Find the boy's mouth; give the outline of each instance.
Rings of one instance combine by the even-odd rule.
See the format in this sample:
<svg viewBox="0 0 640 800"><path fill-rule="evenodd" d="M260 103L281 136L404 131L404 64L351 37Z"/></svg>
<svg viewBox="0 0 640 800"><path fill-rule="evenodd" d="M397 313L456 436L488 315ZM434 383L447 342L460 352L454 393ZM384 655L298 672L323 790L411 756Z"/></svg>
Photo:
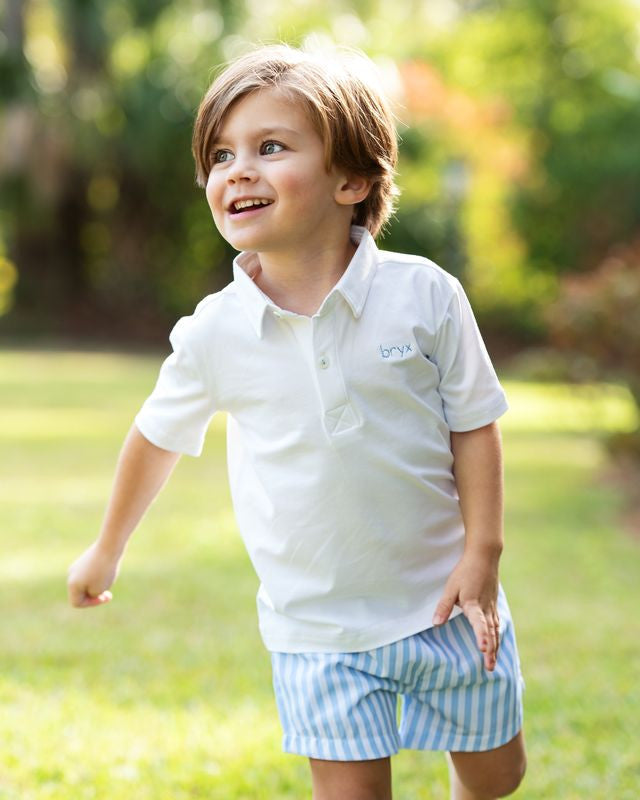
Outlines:
<svg viewBox="0 0 640 800"><path fill-rule="evenodd" d="M231 203L228 209L230 214L240 214L272 204L273 200L262 198L248 198L235 201Z"/></svg>

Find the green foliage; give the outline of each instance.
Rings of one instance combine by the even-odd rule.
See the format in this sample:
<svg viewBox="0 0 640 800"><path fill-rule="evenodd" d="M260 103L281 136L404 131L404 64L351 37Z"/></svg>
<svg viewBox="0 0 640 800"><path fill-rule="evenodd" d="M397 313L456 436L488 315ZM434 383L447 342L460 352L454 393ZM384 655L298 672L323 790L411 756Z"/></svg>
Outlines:
<svg viewBox="0 0 640 800"><path fill-rule="evenodd" d="M640 410L640 327L638 323L640 303L640 240L631 245L617 248L594 270L581 276L568 278L563 281L560 296L547 313L552 339L560 349L566 352L591 374L608 377L613 376L626 382L635 400L636 406ZM633 430L611 435L609 442L610 449L618 457L640 464L640 419Z"/></svg>
<svg viewBox="0 0 640 800"><path fill-rule="evenodd" d="M640 241L626 247L619 247L594 270L581 276L568 278L563 282L561 295L548 312L553 337L558 346L591 358L600 375L621 377L627 382L640 407L640 330L638 311L640 307Z"/></svg>
<svg viewBox="0 0 640 800"><path fill-rule="evenodd" d="M501 97L508 103L501 139L490 144L493 151L506 141L518 143L525 167L513 174L494 175L493 182L473 188L480 170L475 169L467 203L489 213L470 216L467 231L468 275L481 311L490 312L489 324L513 335L519 315L531 332L540 335L544 327L543 307L552 299L558 275L593 268L612 244L630 237L640 224L640 198L634 188L640 181L640 152L635 144L640 132L640 62L637 57L637 6L620 0L605 5L594 0L486 2L460 18L455 30L455 46L447 32L422 51L450 82L480 103ZM496 228L494 220L506 212L507 223ZM500 192L499 204L494 203L496 191Z"/></svg>
<svg viewBox="0 0 640 800"><path fill-rule="evenodd" d="M562 275L593 270L615 243L629 240L640 225L640 149L640 72L637 4L632 0L512 0L407 0L392 8L380 0L297 0L293 3L264 0L90 2L10 1L0 13L7 34L0 34L0 144L5 155L0 164L0 239L6 260L18 271L19 282L0 296L0 314L16 303L7 325L47 330L108 331L137 336L160 331L207 293L228 282L231 251L217 235L202 193L194 187L190 142L193 114L216 66L254 42L279 40L321 46L330 41L363 48L379 65L382 83L394 95L402 140L398 180L403 192L397 217L383 242L384 247L427 255L464 280L484 329L523 343L542 339L546 329L543 308L552 300Z"/></svg>
<svg viewBox="0 0 640 800"><path fill-rule="evenodd" d="M66 606L65 568L95 537L110 487L117 452L135 410L153 385L159 358L72 352L0 352L0 535L3 555L0 571L0 703L0 796L5 800L197 800L297 800L310 794L307 761L282 754L268 657L258 638L255 605L256 580L236 530L226 480L223 421L215 418L201 459L183 459L129 546L111 605L83 612ZM572 387L547 387L505 382L515 412L504 417L508 540L501 572L515 618L526 684L525 719L531 767L517 798L524 800L636 800L639 763L635 734L638 716L637 667L639 657L638 578L639 545L618 528L619 496L599 479L603 456L595 438L601 430L628 425L629 401L618 389L580 391L574 402ZM403 800L445 800L448 796L445 762L441 755L404 752L393 760L395 794Z"/></svg>
<svg viewBox="0 0 640 800"><path fill-rule="evenodd" d="M222 59L222 36L233 32L238 5L223 1L205 8L175 3L61 3L51 5L35 1L24 6L26 68L35 91L17 97L4 109L3 122L9 135L22 119L22 148L5 171L0 197L17 212L3 227L20 274L17 296L19 309L59 316L65 310L88 328L98 311L106 314L107 325L119 317L122 325L139 315L142 323L129 325L129 332L143 333L145 317L172 319L225 280L214 271L227 258L228 250L213 232L213 224L201 194L194 185L190 143L193 112L206 86L208 70Z"/></svg>

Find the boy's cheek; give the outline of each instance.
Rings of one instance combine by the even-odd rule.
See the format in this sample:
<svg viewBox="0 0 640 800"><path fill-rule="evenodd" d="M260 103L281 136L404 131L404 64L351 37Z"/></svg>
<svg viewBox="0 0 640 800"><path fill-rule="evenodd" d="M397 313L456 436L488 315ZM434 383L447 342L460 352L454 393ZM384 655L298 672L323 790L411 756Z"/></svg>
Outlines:
<svg viewBox="0 0 640 800"><path fill-rule="evenodd" d="M216 182L212 171L209 176L205 189L205 193L209 206L214 213L216 190Z"/></svg>
<svg viewBox="0 0 640 800"><path fill-rule="evenodd" d="M216 194L210 180L205 191L206 198L216 226L219 227L221 221L220 216L219 209L221 209L221 205L220 201L216 201Z"/></svg>

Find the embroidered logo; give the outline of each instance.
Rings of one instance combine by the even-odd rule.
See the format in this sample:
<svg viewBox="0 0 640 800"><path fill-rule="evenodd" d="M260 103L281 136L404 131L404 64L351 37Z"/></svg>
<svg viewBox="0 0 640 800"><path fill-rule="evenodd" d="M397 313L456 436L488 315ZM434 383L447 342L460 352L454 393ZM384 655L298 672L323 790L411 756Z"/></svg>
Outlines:
<svg viewBox="0 0 640 800"><path fill-rule="evenodd" d="M385 359L397 357L404 358L405 354L412 352L412 344L404 344L404 345L384 347L379 344L380 356Z"/></svg>

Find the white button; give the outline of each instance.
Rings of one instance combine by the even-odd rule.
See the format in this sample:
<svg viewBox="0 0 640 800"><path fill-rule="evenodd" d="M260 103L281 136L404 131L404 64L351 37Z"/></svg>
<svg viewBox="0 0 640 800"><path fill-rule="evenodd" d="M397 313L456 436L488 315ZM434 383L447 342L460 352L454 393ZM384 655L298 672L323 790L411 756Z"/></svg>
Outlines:
<svg viewBox="0 0 640 800"><path fill-rule="evenodd" d="M319 366L323 369L327 369L329 365L329 359L323 356L319 360Z"/></svg>

